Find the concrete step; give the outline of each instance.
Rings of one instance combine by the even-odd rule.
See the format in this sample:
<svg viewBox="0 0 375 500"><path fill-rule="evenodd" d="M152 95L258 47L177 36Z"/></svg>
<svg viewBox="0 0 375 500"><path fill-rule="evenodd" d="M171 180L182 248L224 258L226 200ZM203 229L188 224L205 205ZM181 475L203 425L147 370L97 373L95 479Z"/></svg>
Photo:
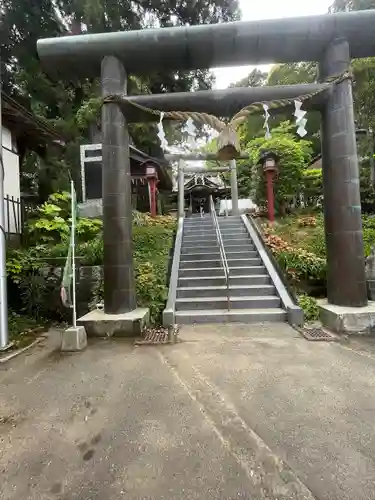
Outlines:
<svg viewBox="0 0 375 500"><path fill-rule="evenodd" d="M208 226L208 225L204 226L198 227L193 227L189 228L185 227L184 228L183 230L184 234L191 233L213 232L215 232L215 227L212 225Z"/></svg>
<svg viewBox="0 0 375 500"><path fill-rule="evenodd" d="M233 267L238 268L236 267L241 267L252 266L250 267L257 266L261 266L262 262L260 257L250 258L231 258L226 255L229 268L232 269Z"/></svg>
<svg viewBox="0 0 375 500"><path fill-rule="evenodd" d="M192 231L190 232L184 231L183 236L183 238L197 238L195 237L204 238L216 238L216 231ZM232 237L245 237L249 238L249 235L247 231L237 230L239 231L221 231L221 234L223 238Z"/></svg>
<svg viewBox="0 0 375 500"><path fill-rule="evenodd" d="M183 235L183 242L195 242L199 240L200 241L216 241L217 237L216 233L212 233L208 234L207 233L197 234L196 233L192 235Z"/></svg>
<svg viewBox="0 0 375 500"><path fill-rule="evenodd" d="M221 255L218 246L211 252L182 253L180 257L180 262L190 261L215 260L221 260ZM256 259L260 258L257 251L253 251L237 252L238 251L231 252L225 251L226 256L228 261L231 260L243 260Z"/></svg>
<svg viewBox="0 0 375 500"><path fill-rule="evenodd" d="M201 276L203 277L224 276L224 272L223 268L219 267L212 267L208 268L199 268L179 269L179 278L188 277L197 277ZM266 269L262 266L248 266L244 267L234 267L230 268L230 275L234 276L253 275L251 274L260 275L266 274Z"/></svg>
<svg viewBox="0 0 375 500"><path fill-rule="evenodd" d="M231 221L219 220L218 223L220 228L231 227L245 227L245 226L242 221L242 220Z"/></svg>
<svg viewBox="0 0 375 500"><path fill-rule="evenodd" d="M200 230L196 230L192 231L184 231L183 233L183 237L186 238L191 238L196 236L205 237L216 237L216 231L214 230L206 230L208 231Z"/></svg>
<svg viewBox="0 0 375 500"><path fill-rule="evenodd" d="M201 297L227 297L227 287L223 285L221 286L199 286L191 287L187 286L177 288L177 298L189 298L193 299ZM274 285L230 285L229 292L231 297L252 296L260 296L275 295L276 291Z"/></svg>
<svg viewBox="0 0 375 500"><path fill-rule="evenodd" d="M244 227L242 228L230 228L226 229L220 228L220 231L223 236L226 235L232 235L237 234L244 235L248 235L248 232L246 228Z"/></svg>
<svg viewBox="0 0 375 500"><path fill-rule="evenodd" d="M227 230L220 228L220 231L223 236L227 236L233 235L231 236L240 235L241 237L244 236L249 236L249 234L245 227L244 230L242 228L236 229L227 229Z"/></svg>
<svg viewBox="0 0 375 500"><path fill-rule="evenodd" d="M238 232L234 232L236 233L222 233L222 237L224 242L226 241L239 240L247 241L250 240L250 236L249 236L248 232L244 233Z"/></svg>
<svg viewBox="0 0 375 500"><path fill-rule="evenodd" d="M242 228L246 229L245 226L242 221L233 222L229 222L227 223L219 221L219 226L221 230L229 228L239 229L239 228L243 229Z"/></svg>
<svg viewBox="0 0 375 500"><path fill-rule="evenodd" d="M182 242L182 247L184 248L188 248L195 247L195 248L199 247L199 248L203 247L214 246L219 249L219 245L217 240L216 237L211 239L204 239L204 240L197 237L197 238L190 240L185 240L185 238Z"/></svg>
<svg viewBox="0 0 375 500"><path fill-rule="evenodd" d="M188 228L197 227L213 226L214 223L212 218L197 218L199 219L189 221L187 220L184 221L184 227Z"/></svg>
<svg viewBox="0 0 375 500"><path fill-rule="evenodd" d="M248 259L255 258L259 257L258 253L256 250L244 251L240 252L236 251L229 251L224 248L227 259L235 259L239 258Z"/></svg>
<svg viewBox="0 0 375 500"><path fill-rule="evenodd" d="M224 242L224 249L226 253L228 252L232 252L237 251L235 252L250 251L255 251L257 250L255 246L250 239L247 241L235 241L231 240L230 242Z"/></svg>
<svg viewBox="0 0 375 500"><path fill-rule="evenodd" d="M181 255L183 255L195 253L211 253L217 251L219 251L219 246L217 242L212 243L208 245L203 245L198 242L197 241L194 245L189 243L190 244L182 244L181 251Z"/></svg>
<svg viewBox="0 0 375 500"><path fill-rule="evenodd" d="M184 231L183 236L183 238L191 238L200 237L198 238L207 237L212 237L216 238L216 232L214 231Z"/></svg>
<svg viewBox="0 0 375 500"><path fill-rule="evenodd" d="M223 267L222 258L221 260L220 255L217 259L201 260L184 260L186 259L180 261L180 269L187 269L210 268ZM231 270L232 267L251 266L261 266L261 260L258 256L258 258L248 259L227 259L228 265Z"/></svg>
<svg viewBox="0 0 375 500"><path fill-rule="evenodd" d="M203 260L220 260L221 258L218 246L217 246L213 252L190 253L182 253L180 257L180 262L183 262L192 260L196 261Z"/></svg>
<svg viewBox="0 0 375 500"><path fill-rule="evenodd" d="M243 265L244 266L235 267L229 266L230 276L234 276L251 275L253 274L258 275L267 274L266 268L264 266L260 265L255 266Z"/></svg>
<svg viewBox="0 0 375 500"><path fill-rule="evenodd" d="M217 240L216 232L214 235L206 235L198 236L200 235L190 236L184 236L182 240L182 244L195 244L199 243L203 245L207 245L209 243L218 241ZM249 242L252 243L252 241L248 235L233 234L235 235L222 235L222 240L224 245L229 244L234 244L245 243L245 244Z"/></svg>
<svg viewBox="0 0 375 500"><path fill-rule="evenodd" d="M176 311L206 310L221 309L226 309L228 302L228 297L197 297L195 298L178 298L175 303ZM248 296L244 297L232 296L230 299L230 309L259 309L276 308L280 307L280 298L276 296Z"/></svg>
<svg viewBox="0 0 375 500"><path fill-rule="evenodd" d="M245 309L244 310L238 309L231 310L229 311L225 309L221 310L191 311L180 311L176 312L175 320L178 325L201 323L250 323L250 324L266 322L285 322L287 318L284 310L280 308L274 309L255 309L251 310Z"/></svg>
<svg viewBox="0 0 375 500"><path fill-rule="evenodd" d="M227 256L234 253L243 255L244 254L248 254L250 251L251 253L256 252L256 253L257 258L259 256L257 252L257 250L253 244L249 243L246 245L241 245L232 246L224 245L224 249L225 253Z"/></svg>
<svg viewBox="0 0 375 500"><path fill-rule="evenodd" d="M213 268L222 267L222 261L219 253L219 257L217 259L201 260L180 260L180 270L183 269L188 269L209 268Z"/></svg>
<svg viewBox="0 0 375 500"><path fill-rule="evenodd" d="M226 281L224 276L209 276L183 277L179 276L178 283L178 287L188 288L193 287L202 287L211 286L215 287L220 286L226 286ZM231 276L229 280L230 286L234 285L235 286L253 285L255 286L272 284L269 275L265 274L258 275L252 274L254 275L243 275Z"/></svg>
<svg viewBox="0 0 375 500"><path fill-rule="evenodd" d="M199 225L192 226L188 226L184 225L184 231L211 231L215 229L215 227L213 223L209 224Z"/></svg>
<svg viewBox="0 0 375 500"><path fill-rule="evenodd" d="M199 248L218 247L218 243L216 238L207 241L203 241L198 238L194 239L196 240L190 240L192 241L182 239L182 247L191 248L189 247L195 248Z"/></svg>

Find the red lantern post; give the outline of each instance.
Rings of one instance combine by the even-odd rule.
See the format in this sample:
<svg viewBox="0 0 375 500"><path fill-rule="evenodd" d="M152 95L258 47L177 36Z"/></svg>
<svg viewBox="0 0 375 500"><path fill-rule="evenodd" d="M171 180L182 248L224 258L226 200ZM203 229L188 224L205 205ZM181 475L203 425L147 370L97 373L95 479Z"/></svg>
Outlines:
<svg viewBox="0 0 375 500"><path fill-rule="evenodd" d="M157 177L157 173L155 167L147 167L146 169L146 173L148 184L149 192L150 208L150 212L152 217L156 217L157 213L156 199L157 185L158 180Z"/></svg>
<svg viewBox="0 0 375 500"><path fill-rule="evenodd" d="M275 213L274 190L273 185L275 176L278 170L277 164L278 158L276 154L272 152L267 152L262 154L261 160L265 174L266 180L267 194L268 216L270 222L273 223L275 219Z"/></svg>

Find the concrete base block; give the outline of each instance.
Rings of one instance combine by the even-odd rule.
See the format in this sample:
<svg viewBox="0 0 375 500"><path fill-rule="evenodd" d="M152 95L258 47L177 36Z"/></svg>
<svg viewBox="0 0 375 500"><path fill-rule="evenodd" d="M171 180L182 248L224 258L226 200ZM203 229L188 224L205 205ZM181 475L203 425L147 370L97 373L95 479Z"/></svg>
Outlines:
<svg viewBox="0 0 375 500"><path fill-rule="evenodd" d="M170 327L168 326L174 325L175 321L175 314L173 309L164 309L162 316L162 320L164 328L165 327Z"/></svg>
<svg viewBox="0 0 375 500"><path fill-rule="evenodd" d="M85 327L88 336L105 337L119 336L122 337L135 337L141 335L145 328L149 325L150 315L149 309L145 308L138 308L127 313L115 314L108 314L101 310L94 310L79 319L78 323Z"/></svg>
<svg viewBox="0 0 375 500"><path fill-rule="evenodd" d="M367 281L368 292L368 296L369 300L375 300L375 280L372 279Z"/></svg>
<svg viewBox="0 0 375 500"><path fill-rule="evenodd" d="M87 337L85 329L83 326L79 326L75 327L71 327L65 330L62 334L62 338L61 351L64 352L73 352L80 351L86 348L87 344Z"/></svg>
<svg viewBox="0 0 375 500"><path fill-rule="evenodd" d="M371 301L364 307L348 307L333 305L324 300L319 302L320 318L323 326L336 333L350 335L366 335L375 334L375 302Z"/></svg>

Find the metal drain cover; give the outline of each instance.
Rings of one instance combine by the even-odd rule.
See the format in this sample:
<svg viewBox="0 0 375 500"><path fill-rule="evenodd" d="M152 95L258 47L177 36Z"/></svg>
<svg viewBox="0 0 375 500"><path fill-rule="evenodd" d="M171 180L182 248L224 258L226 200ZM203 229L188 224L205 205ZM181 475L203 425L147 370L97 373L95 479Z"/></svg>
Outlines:
<svg viewBox="0 0 375 500"><path fill-rule="evenodd" d="M316 328L299 328L298 330L307 340L314 341L337 341L338 339L336 335L323 328L319 328L315 327Z"/></svg>
<svg viewBox="0 0 375 500"><path fill-rule="evenodd" d="M140 340L137 340L133 343L136 345L151 345L166 344L174 342L177 338L178 328L179 327L175 326L174 327L166 328L161 327L155 328L150 328L146 330L144 338Z"/></svg>

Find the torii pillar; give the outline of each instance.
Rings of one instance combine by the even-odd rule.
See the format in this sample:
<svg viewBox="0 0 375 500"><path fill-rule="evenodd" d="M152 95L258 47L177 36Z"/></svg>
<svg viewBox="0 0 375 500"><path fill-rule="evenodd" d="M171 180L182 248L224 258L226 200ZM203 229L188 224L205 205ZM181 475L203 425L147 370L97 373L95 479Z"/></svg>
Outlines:
<svg viewBox="0 0 375 500"><path fill-rule="evenodd" d="M140 335L149 320L149 309L137 309L133 257L132 230L132 198L128 127L124 116L119 106L114 103L104 103L102 109L102 158L103 166L102 170L103 208L103 240L104 252L103 261L104 283L104 311L94 310L78 320L84 326L88 335L97 336L127 336ZM115 56L105 56L101 63L101 82L103 98L117 92L126 93L126 72L122 63Z"/></svg>
<svg viewBox="0 0 375 500"><path fill-rule="evenodd" d="M330 92L322 112L322 149L324 196L325 233L327 252L327 292L328 302L335 305L357 307L366 306L368 302L364 257L364 249L362 231L359 172L357 154L351 79L348 78L334 86ZM319 75L321 79L342 74L349 70L350 58L349 43L343 39L335 39L327 48L319 66Z"/></svg>
<svg viewBox="0 0 375 500"><path fill-rule="evenodd" d="M103 268L104 272L104 312L111 314L115 314L127 312L134 310L136 306L135 285L133 262L132 231L131 178L128 129L126 121L118 105L109 103L102 106L102 155L103 167L102 171L103 181L103 224L104 258ZM113 56L107 56L102 60L101 69L102 97L118 92L126 92L126 72L121 62Z"/></svg>

